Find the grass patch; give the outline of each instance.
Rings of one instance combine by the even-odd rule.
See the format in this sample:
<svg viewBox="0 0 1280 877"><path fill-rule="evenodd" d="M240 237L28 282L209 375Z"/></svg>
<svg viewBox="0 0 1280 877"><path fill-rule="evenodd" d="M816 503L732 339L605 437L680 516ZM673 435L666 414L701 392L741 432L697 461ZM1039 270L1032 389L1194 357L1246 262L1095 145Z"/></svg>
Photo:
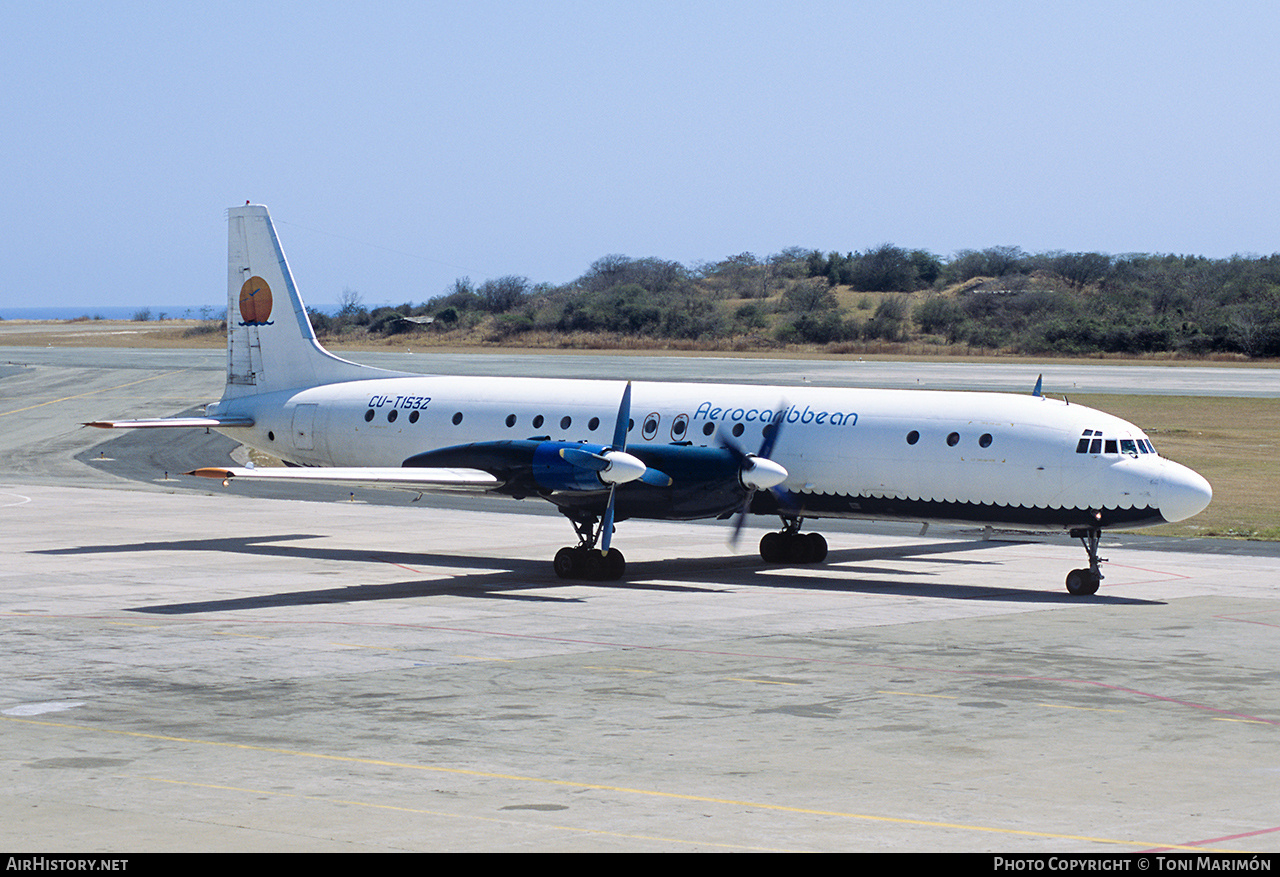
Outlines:
<svg viewBox="0 0 1280 877"><path fill-rule="evenodd" d="M1213 487L1214 497L1208 509L1190 520L1146 529L1141 532L1174 535L1219 536L1280 541L1280 399L1072 394L1071 400L1129 420L1147 432L1161 455L1188 466L1206 477Z"/></svg>

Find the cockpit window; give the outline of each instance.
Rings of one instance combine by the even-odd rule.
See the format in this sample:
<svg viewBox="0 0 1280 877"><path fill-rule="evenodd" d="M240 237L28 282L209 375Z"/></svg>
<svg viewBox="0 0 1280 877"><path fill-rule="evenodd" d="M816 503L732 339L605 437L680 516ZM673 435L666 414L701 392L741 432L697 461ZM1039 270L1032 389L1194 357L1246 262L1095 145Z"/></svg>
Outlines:
<svg viewBox="0 0 1280 877"><path fill-rule="evenodd" d="M1149 439L1143 438L1136 439L1128 438L1117 439L1111 438L1102 438L1102 430L1084 429L1075 449L1077 454L1124 454L1136 457L1142 454L1158 454Z"/></svg>

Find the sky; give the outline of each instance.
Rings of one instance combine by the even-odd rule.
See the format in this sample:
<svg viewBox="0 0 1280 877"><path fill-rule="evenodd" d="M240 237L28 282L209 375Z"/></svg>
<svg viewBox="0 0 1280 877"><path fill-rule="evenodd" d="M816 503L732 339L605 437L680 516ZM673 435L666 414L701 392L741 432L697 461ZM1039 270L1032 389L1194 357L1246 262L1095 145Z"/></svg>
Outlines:
<svg viewBox="0 0 1280 877"><path fill-rule="evenodd" d="M994 2L698 2L545 2L217 3L54 2L5 4L0 11L0 155L4 169L0 246L6 262L0 306L226 305L226 208L249 201L268 205L304 299L328 306L352 289L368 304L420 302L445 293L457 277L526 276L536 283L570 282L607 254L668 259L693 267L747 251L763 257L791 246L849 252L891 243L948 257L960 250L1012 245L1028 250L1183 253L1217 256L1275 253L1280 175L1280 5L1273 2Z"/></svg>

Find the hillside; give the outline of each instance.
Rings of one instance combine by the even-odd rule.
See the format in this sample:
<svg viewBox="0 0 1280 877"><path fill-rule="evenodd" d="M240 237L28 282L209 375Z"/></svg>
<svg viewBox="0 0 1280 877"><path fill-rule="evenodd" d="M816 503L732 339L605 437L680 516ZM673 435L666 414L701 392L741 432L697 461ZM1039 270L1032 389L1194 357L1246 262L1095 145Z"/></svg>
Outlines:
<svg viewBox="0 0 1280 877"><path fill-rule="evenodd" d="M358 292L346 291L338 314L311 313L318 334L338 341L411 335L417 344L623 349L760 350L799 348L831 353L1098 355L1252 358L1280 356L1280 255L1214 260L1196 256L1110 255L1094 253L1026 253L1010 246L962 252L949 260L887 244L864 253L825 254L793 247L763 260L747 253L693 268L655 258L603 257L574 282L556 287L512 275L476 285L461 277L448 292L421 304L365 309Z"/></svg>

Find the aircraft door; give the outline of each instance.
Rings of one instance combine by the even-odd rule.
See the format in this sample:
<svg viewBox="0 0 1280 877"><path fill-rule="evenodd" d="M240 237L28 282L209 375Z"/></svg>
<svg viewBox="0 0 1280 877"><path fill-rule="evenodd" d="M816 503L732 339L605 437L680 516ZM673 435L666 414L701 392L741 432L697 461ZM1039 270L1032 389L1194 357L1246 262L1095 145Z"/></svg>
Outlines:
<svg viewBox="0 0 1280 877"><path fill-rule="evenodd" d="M315 447L315 441L314 436L316 416L318 405L314 403L298 404L294 410L292 424L293 447L298 450L312 451Z"/></svg>

